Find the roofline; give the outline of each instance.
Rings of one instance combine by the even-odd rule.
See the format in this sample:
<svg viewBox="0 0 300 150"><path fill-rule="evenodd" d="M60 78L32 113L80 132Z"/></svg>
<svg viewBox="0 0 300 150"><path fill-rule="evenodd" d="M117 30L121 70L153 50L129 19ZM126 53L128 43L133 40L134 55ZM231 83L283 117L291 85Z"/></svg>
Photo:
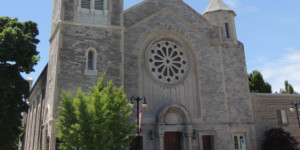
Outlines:
<svg viewBox="0 0 300 150"><path fill-rule="evenodd" d="M42 72L41 72L39 76L30 90L29 94L30 93L31 95L31 93L37 85L38 81L41 80L42 73L43 75L46 71L47 73L48 64L49 63L47 63L44 68Z"/></svg>
<svg viewBox="0 0 300 150"><path fill-rule="evenodd" d="M267 97L282 98L295 98L300 99L300 95L298 94L281 94L267 93L251 93L251 97L255 98L258 97Z"/></svg>
<svg viewBox="0 0 300 150"><path fill-rule="evenodd" d="M219 9L217 10L205 12L204 11L203 15L210 13L218 12L218 11L222 12L220 11L226 11L231 12L235 15L233 16L236 16L236 13L232 10L225 10Z"/></svg>

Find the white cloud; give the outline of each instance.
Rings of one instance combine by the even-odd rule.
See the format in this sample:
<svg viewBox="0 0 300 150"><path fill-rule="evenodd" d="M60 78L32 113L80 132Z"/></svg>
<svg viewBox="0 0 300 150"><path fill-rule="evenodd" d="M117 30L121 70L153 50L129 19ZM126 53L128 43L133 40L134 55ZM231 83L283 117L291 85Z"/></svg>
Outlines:
<svg viewBox="0 0 300 150"><path fill-rule="evenodd" d="M259 9L257 7L253 6L246 6L245 9L242 9L246 12L254 12L252 13L256 12L259 12Z"/></svg>
<svg viewBox="0 0 300 150"><path fill-rule="evenodd" d="M236 11L247 12L252 13L257 12L260 10L255 6L250 6L244 5L244 4L239 1L241 0L224 0L225 3Z"/></svg>
<svg viewBox="0 0 300 150"><path fill-rule="evenodd" d="M263 75L264 79L269 82L272 86L273 92L278 91L281 89L279 88L284 88L284 80L288 80L290 84L292 84L295 90L295 91L300 92L300 49L288 48L286 48L286 54L281 57L281 58L273 60L267 59L259 69Z"/></svg>
<svg viewBox="0 0 300 150"><path fill-rule="evenodd" d="M239 1L237 0L224 0L225 4L226 3L233 8L236 8L239 3Z"/></svg>
<svg viewBox="0 0 300 150"><path fill-rule="evenodd" d="M268 59L267 57L263 56L259 56L256 61L258 61L260 63L266 62Z"/></svg>

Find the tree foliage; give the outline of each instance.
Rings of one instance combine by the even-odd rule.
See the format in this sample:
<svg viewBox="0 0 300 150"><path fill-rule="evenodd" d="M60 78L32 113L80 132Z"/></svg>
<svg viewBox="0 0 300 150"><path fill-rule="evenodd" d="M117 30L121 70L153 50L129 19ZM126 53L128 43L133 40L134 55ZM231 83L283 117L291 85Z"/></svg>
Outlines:
<svg viewBox="0 0 300 150"><path fill-rule="evenodd" d="M283 94L297 94L299 93L295 92L293 86L286 80L285 79L284 86L285 84L285 89L280 89L280 93Z"/></svg>
<svg viewBox="0 0 300 150"><path fill-rule="evenodd" d="M58 137L62 142L59 147L64 150L72 150L72 147L77 147L78 150L119 150L128 146L132 139L127 136L129 135L136 126L134 122L130 123L129 118L132 112L126 96L123 91L122 87L118 88L114 87L111 81L105 84L105 75L99 79L99 81L96 86L92 87L91 88L89 93L82 92L80 88L78 89L76 97L72 97L71 93L63 92L59 108L59 116L57 126L59 132Z"/></svg>
<svg viewBox="0 0 300 150"><path fill-rule="evenodd" d="M295 137L291 136L290 133L289 133L285 131L281 128L273 128L265 132L265 140L263 141L262 148L264 150L297 150L298 143Z"/></svg>
<svg viewBox="0 0 300 150"><path fill-rule="evenodd" d="M39 58L38 53L36 50L36 46L39 42L39 40L35 38L38 34L37 24L33 22L29 21L23 22L19 22L18 19L12 19L8 17L0 17L0 86L0 134L0 149L7 150L16 149L19 135L22 133L21 121L22 117L21 112L27 111L28 107L24 100L29 97L29 86L26 80L24 80L20 73L24 72L27 73L34 71L33 66L36 65Z"/></svg>
<svg viewBox="0 0 300 150"><path fill-rule="evenodd" d="M249 86L251 94L252 93L272 93L272 89L270 84L267 82L265 82L262 75L259 71L255 70L253 72L248 75Z"/></svg>

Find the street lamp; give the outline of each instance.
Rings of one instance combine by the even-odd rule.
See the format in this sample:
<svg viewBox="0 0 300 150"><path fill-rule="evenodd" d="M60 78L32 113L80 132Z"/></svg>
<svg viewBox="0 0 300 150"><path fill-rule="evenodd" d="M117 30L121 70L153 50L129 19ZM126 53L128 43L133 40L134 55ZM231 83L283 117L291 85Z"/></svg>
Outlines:
<svg viewBox="0 0 300 150"><path fill-rule="evenodd" d="M132 109L134 105L134 101L133 103L134 99L137 103L137 129L138 137L140 132L139 127L139 120L140 122L139 114L140 110L139 109L139 101L144 100L143 104L142 105L142 106L144 109L148 107L147 105L146 98L144 97L133 97L133 95L130 99L131 103L130 102L130 106Z"/></svg>
<svg viewBox="0 0 300 150"><path fill-rule="evenodd" d="M300 128L299 116L300 118L299 114L300 108L299 110L298 105L300 105L300 102L291 102L290 106L290 110L291 112L295 112L296 109L296 114L298 122L299 128Z"/></svg>
<svg viewBox="0 0 300 150"><path fill-rule="evenodd" d="M139 101L144 100L143 104L142 105L142 106L144 109L147 108L147 104L146 99L145 97L133 97L133 95L130 99L131 103L130 101L130 106L132 109L134 105L134 101L133 103L134 99L137 103L137 134L138 132L137 139L137 149L143 149L142 147L142 143L140 146L141 141L140 143L141 139L139 135L140 131L140 120L141 122L140 118L141 119L139 115L141 115L140 112L141 114L141 110L139 108Z"/></svg>

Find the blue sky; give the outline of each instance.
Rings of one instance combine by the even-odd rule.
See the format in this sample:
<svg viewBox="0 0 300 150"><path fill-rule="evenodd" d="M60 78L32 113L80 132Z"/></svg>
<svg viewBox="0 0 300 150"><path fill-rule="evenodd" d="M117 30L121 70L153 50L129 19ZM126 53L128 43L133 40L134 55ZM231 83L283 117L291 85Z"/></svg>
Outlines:
<svg viewBox="0 0 300 150"><path fill-rule="evenodd" d="M263 75L266 81L270 83L274 92L284 87L283 80L288 80L294 87L296 91L300 92L300 8L300 0L223 0L227 5L235 11L237 15L236 18L237 37L244 45L248 73L254 70L259 70ZM35 72L28 75L23 73L24 78L32 77L36 80L44 67L48 61L49 43L51 24L52 0L2 0L0 7L0 16L18 17L20 21L32 20L38 23L40 33L38 37L41 42L39 43L37 48L40 53L41 60L35 68ZM209 0L183 0L201 14L202 14L209 2ZM143 0L124 0L124 9L126 9L142 1Z"/></svg>

